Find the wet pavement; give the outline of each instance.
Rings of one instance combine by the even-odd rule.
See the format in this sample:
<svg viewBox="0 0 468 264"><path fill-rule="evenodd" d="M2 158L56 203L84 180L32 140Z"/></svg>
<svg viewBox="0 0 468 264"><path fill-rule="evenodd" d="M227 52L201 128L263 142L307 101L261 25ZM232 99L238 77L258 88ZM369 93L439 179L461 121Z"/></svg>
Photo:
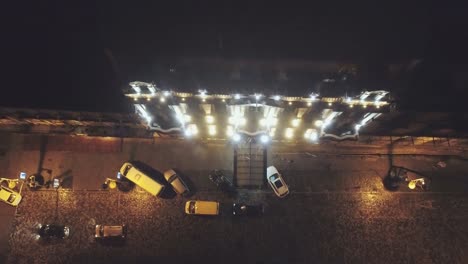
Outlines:
<svg viewBox="0 0 468 264"><path fill-rule="evenodd" d="M190 261L204 257L205 262L281 263L468 263L468 164L462 156L412 155L394 156L391 160L392 165L402 166L432 177L431 191L411 190L403 184L395 192L385 191L382 181L389 169L390 159L388 155L349 155L319 151L305 153L286 147L270 149L268 164L274 164L281 171L292 192L284 199L275 197L269 186L256 190L239 190L238 197L232 198L218 191L208 178L210 168L225 168L228 172L232 165L231 150L221 144L202 144L184 148L182 143L165 143L158 144L126 143L121 151L108 153L64 152L48 152L44 154L45 165L53 169L53 173L61 173L73 166L73 183L69 189L31 191L26 188L22 191L23 199L16 213L12 212L7 263L118 263L167 261L171 262ZM189 199L178 196L164 199L152 197L138 187L127 193L116 190L100 190L100 183L131 155L155 168L178 167L197 189ZM94 240L94 224L128 224L128 236L124 246L101 245ZM0 164L7 172L37 167L38 152L16 150L7 153ZM37 225L51 222L68 225L72 231L70 237L64 241L48 244L36 238ZM221 215L216 217L189 216L184 214L184 203L190 199L221 201ZM234 218L231 214L231 206L234 201L265 204L265 216ZM442 159L448 165L444 168L437 169L432 166ZM86 171L88 175L82 177L80 171Z"/></svg>

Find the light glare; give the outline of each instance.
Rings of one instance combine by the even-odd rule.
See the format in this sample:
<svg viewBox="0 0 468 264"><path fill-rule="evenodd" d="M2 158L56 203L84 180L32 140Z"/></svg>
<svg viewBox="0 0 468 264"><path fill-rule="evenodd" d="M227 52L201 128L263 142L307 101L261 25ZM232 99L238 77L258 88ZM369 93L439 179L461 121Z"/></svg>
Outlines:
<svg viewBox="0 0 468 264"><path fill-rule="evenodd" d="M301 120L296 118L297 119L293 119L291 123L293 127L298 127L300 123Z"/></svg>
<svg viewBox="0 0 468 264"><path fill-rule="evenodd" d="M240 141L241 138L239 134L238 135L237 133L233 135L232 139L236 142Z"/></svg>
<svg viewBox="0 0 468 264"><path fill-rule="evenodd" d="M217 131L216 132L216 127L215 125L212 125L208 126L208 132L210 136L212 136L216 135Z"/></svg>
<svg viewBox="0 0 468 264"><path fill-rule="evenodd" d="M289 139L291 139L293 136L293 129L291 128L286 128L285 133L285 137Z"/></svg>
<svg viewBox="0 0 468 264"><path fill-rule="evenodd" d="M206 122L209 124L213 124L214 122L215 121L213 116L209 115L208 114L205 118Z"/></svg>

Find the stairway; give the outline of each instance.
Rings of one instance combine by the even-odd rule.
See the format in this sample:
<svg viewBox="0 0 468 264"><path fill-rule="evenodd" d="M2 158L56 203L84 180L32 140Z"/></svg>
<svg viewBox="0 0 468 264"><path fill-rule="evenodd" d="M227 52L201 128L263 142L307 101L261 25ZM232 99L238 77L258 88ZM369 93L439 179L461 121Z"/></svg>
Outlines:
<svg viewBox="0 0 468 264"><path fill-rule="evenodd" d="M249 141L238 144L238 145L234 150L234 172L234 183L237 187L242 188L253 188L257 189L263 187L265 183L266 163L266 150L263 145L254 143Z"/></svg>

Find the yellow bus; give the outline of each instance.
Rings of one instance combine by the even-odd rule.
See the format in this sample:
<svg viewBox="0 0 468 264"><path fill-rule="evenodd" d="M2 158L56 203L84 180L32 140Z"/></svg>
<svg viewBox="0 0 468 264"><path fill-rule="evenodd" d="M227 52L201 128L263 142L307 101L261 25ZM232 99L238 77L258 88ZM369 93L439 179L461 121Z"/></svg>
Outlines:
<svg viewBox="0 0 468 264"><path fill-rule="evenodd" d="M161 194L165 187L164 185L158 182L136 168L133 164L127 162L122 165L120 170L120 174L136 184L151 194L157 196Z"/></svg>

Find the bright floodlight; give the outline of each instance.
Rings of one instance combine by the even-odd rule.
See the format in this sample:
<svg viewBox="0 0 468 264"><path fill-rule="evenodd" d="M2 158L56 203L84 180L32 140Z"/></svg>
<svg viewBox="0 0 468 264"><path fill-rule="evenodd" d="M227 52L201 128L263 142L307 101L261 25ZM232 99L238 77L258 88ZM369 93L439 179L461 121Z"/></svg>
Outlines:
<svg viewBox="0 0 468 264"><path fill-rule="evenodd" d="M261 95L259 94L255 94L255 99L258 100L260 99Z"/></svg>
<svg viewBox="0 0 468 264"><path fill-rule="evenodd" d="M301 120L296 118L297 119L293 119L291 123L293 127L298 127L300 123Z"/></svg>
<svg viewBox="0 0 468 264"><path fill-rule="evenodd" d="M163 94L165 97L169 96L170 94L170 92L168 91L164 91Z"/></svg>
<svg viewBox="0 0 468 264"><path fill-rule="evenodd" d="M293 136L293 129L291 128L286 128L285 133L285 137L289 139L291 139Z"/></svg>
<svg viewBox="0 0 468 264"><path fill-rule="evenodd" d="M205 118L206 122L209 124L210 124L214 123L214 117L210 115L207 115Z"/></svg>
<svg viewBox="0 0 468 264"><path fill-rule="evenodd" d="M206 96L207 91L205 90L199 90L199 92L202 97Z"/></svg>
<svg viewBox="0 0 468 264"><path fill-rule="evenodd" d="M316 127L321 127L323 125L323 121L321 120L316 120L318 121L314 121L316 122L314 123Z"/></svg>
<svg viewBox="0 0 468 264"><path fill-rule="evenodd" d="M235 96L235 99L240 99L240 95L239 94L235 94L234 98Z"/></svg>
<svg viewBox="0 0 468 264"><path fill-rule="evenodd" d="M232 139L236 142L240 141L241 137L240 135L236 133L236 135L235 133L232 137Z"/></svg>
<svg viewBox="0 0 468 264"><path fill-rule="evenodd" d="M332 103L330 102L329 101L328 106L332 106Z"/></svg>
<svg viewBox="0 0 468 264"><path fill-rule="evenodd" d="M309 102L308 101L307 106L312 106L312 104L313 103Z"/></svg>
<svg viewBox="0 0 468 264"><path fill-rule="evenodd" d="M313 141L317 141L318 139L318 134L316 130L312 130L312 132L310 134L310 139Z"/></svg>
<svg viewBox="0 0 468 264"><path fill-rule="evenodd" d="M348 103L351 102L351 98L349 97L347 97L346 100Z"/></svg>
<svg viewBox="0 0 468 264"><path fill-rule="evenodd" d="M198 134L198 129L196 125L194 124L189 124L187 127L186 133L188 130L189 134L190 135L194 135Z"/></svg>
<svg viewBox="0 0 468 264"><path fill-rule="evenodd" d="M274 100L277 101L281 100L280 99L280 97L281 96L278 95L274 96Z"/></svg>
<svg viewBox="0 0 468 264"><path fill-rule="evenodd" d="M311 100L315 100L316 98L317 97L313 94L310 96Z"/></svg>
<svg viewBox="0 0 468 264"><path fill-rule="evenodd" d="M267 143L269 141L269 137L266 135L261 135L260 140L262 143Z"/></svg>
<svg viewBox="0 0 468 264"><path fill-rule="evenodd" d="M161 97L160 100L161 103L164 103L165 102L165 98L163 97Z"/></svg>
<svg viewBox="0 0 468 264"><path fill-rule="evenodd" d="M209 125L208 127L208 131L209 135L213 136L216 135L216 126L214 125Z"/></svg>
<svg viewBox="0 0 468 264"><path fill-rule="evenodd" d="M359 130L361 126L360 124L356 124L355 127L355 131L359 131Z"/></svg>

